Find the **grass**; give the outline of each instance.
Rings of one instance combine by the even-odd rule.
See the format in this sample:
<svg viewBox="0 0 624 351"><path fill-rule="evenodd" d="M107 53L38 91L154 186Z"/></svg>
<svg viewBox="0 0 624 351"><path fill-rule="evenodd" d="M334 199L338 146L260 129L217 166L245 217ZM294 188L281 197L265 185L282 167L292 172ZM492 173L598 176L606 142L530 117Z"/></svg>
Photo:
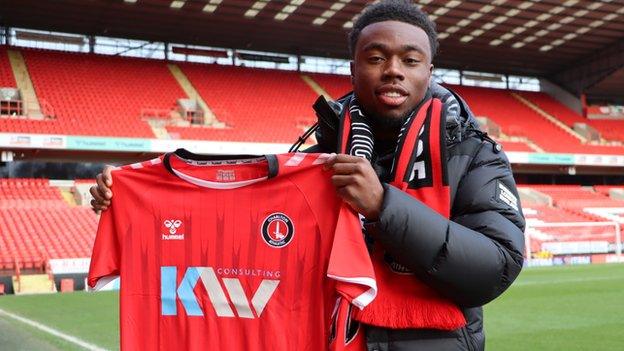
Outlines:
<svg viewBox="0 0 624 351"><path fill-rule="evenodd" d="M17 314L22 317L30 319L62 332L81 339L89 343L108 349L118 349L119 342L118 325L118 294L114 292L88 293L81 292L76 293L18 296L11 295L0 297L0 309ZM36 329L14 321L13 325L28 329L33 338L48 342L60 350L82 350L82 348ZM0 338L8 331L0 331ZM33 348L23 348L23 350L30 350Z"/></svg>
<svg viewBox="0 0 624 351"><path fill-rule="evenodd" d="M624 269L624 265L606 264L585 266L569 266L525 269L514 285L504 295L485 307L485 324L487 340L486 350L624 350ZM68 294L17 296L0 296L0 308L39 322L98 346L113 350L118 349L118 294L111 292L93 294L79 292ZM50 335L13 321L0 318L0 344L11 345L11 350L80 350L80 348Z"/></svg>
<svg viewBox="0 0 624 351"><path fill-rule="evenodd" d="M602 265L526 268L511 289L498 299L485 307L485 324L488 350L624 350L624 338L621 333L624 328L624 265L607 264Z"/></svg>

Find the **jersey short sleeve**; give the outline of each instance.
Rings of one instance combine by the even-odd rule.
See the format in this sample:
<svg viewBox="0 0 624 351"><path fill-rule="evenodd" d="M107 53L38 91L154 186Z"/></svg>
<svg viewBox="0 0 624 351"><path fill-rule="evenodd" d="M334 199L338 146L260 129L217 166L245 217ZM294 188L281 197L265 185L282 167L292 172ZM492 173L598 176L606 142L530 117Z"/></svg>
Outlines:
<svg viewBox="0 0 624 351"><path fill-rule="evenodd" d="M336 288L339 294L345 298L351 303L361 309L368 305L376 296L377 289L374 272L363 237L360 221L358 216L347 204L343 203L340 208L339 214L336 225L334 239L329 261L327 276L337 281Z"/></svg>
<svg viewBox="0 0 624 351"><path fill-rule="evenodd" d="M115 202L112 202L111 207L102 213L99 223L90 263L88 278L88 287L93 290L98 290L119 276L120 269L121 251L120 241L115 222Z"/></svg>

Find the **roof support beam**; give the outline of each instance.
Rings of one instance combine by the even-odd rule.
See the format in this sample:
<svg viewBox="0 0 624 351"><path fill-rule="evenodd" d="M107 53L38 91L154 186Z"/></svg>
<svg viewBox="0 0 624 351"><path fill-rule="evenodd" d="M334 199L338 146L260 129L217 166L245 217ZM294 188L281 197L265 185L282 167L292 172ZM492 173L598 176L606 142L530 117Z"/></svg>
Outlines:
<svg viewBox="0 0 624 351"><path fill-rule="evenodd" d="M624 66L624 39L623 39L593 54L573 67L567 68L548 77L552 81L560 85L578 97L589 88L600 82L613 73Z"/></svg>

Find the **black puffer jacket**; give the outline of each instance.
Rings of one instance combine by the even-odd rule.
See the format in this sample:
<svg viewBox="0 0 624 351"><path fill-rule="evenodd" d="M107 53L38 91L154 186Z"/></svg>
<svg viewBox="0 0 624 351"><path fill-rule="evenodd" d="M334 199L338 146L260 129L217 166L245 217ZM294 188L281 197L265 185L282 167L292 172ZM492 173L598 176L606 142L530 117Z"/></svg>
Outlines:
<svg viewBox="0 0 624 351"><path fill-rule="evenodd" d="M367 230L398 262L414 271L420 279L451 299L462 308L467 321L466 327L450 332L434 330L393 330L371 327L367 328L368 351L421 350L483 350L485 343L482 306L497 297L508 288L520 272L523 262L524 241L523 234L525 223L510 165L500 146L479 131L476 121L464 101L457 95L433 83L429 91L444 102L447 112L447 130L448 165L452 207L450 220L441 216L416 199L385 183L394 151L374 155L372 162L385 190L381 213L378 222L364 224ZM318 144L306 152L336 152L338 121L351 96L347 95L335 103L321 99L314 105L320 122L316 134Z"/></svg>

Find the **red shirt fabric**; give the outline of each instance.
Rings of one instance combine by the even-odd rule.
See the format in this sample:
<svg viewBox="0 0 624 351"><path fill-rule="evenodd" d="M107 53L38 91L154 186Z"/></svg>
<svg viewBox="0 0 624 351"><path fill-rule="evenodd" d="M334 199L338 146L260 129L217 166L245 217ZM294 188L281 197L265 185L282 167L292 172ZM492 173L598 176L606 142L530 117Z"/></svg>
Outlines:
<svg viewBox="0 0 624 351"><path fill-rule="evenodd" d="M376 293L374 271L363 239L359 218L337 195L331 181L331 173L321 168L328 154L307 154L297 153L256 157L234 157L198 156L182 149L149 161L121 167L112 172L114 199L110 208L102 214L93 251L88 279L89 286L95 289L115 276L120 276L120 324L121 350L328 350L332 315L336 311L339 298L361 308L371 302Z"/></svg>

